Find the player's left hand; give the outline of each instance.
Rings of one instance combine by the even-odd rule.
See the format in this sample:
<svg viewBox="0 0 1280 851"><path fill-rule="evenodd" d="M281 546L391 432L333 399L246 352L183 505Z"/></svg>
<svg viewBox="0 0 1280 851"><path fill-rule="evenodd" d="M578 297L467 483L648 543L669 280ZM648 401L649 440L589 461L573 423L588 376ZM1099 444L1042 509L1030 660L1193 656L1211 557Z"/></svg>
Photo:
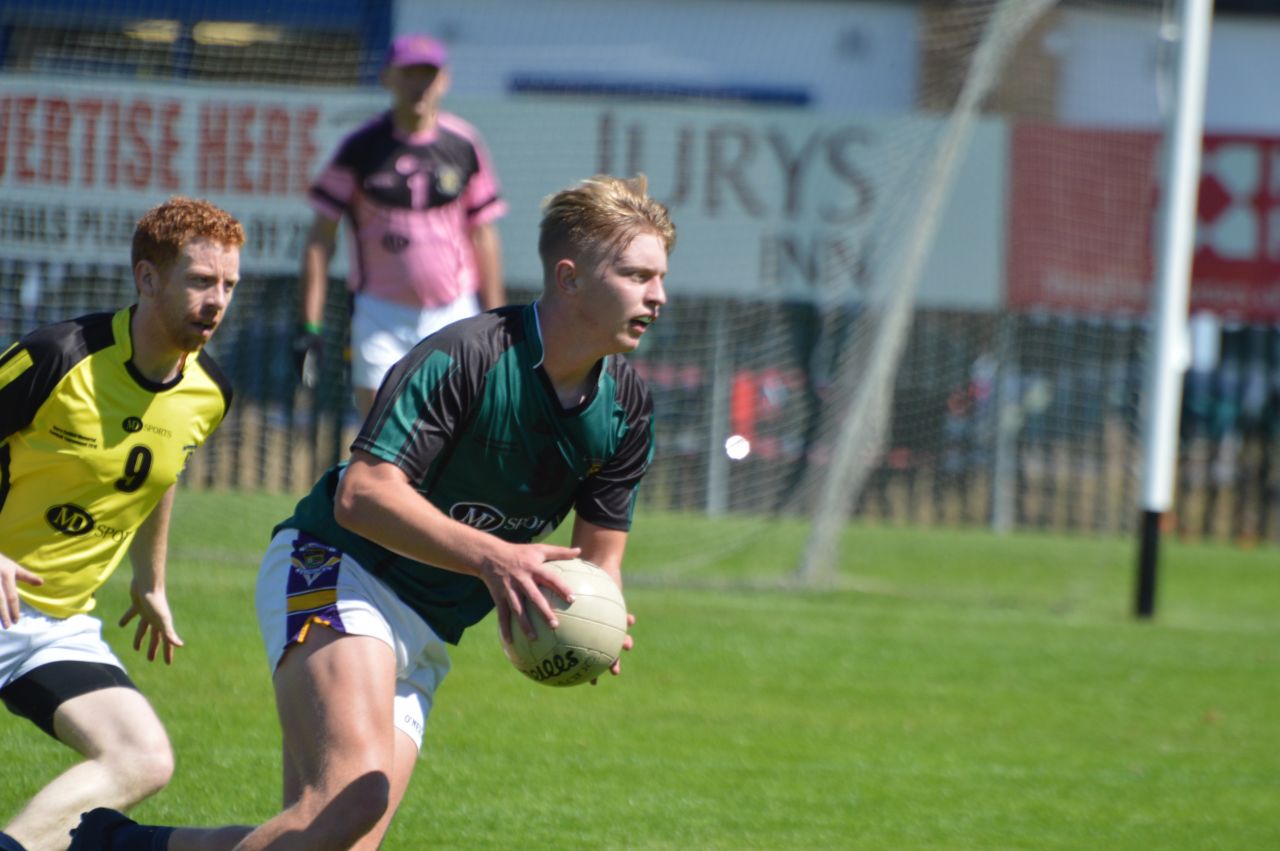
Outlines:
<svg viewBox="0 0 1280 851"><path fill-rule="evenodd" d="M300 326L293 339L292 346L296 370L302 385L308 389L313 389L318 385L325 352L325 341L323 335L312 327Z"/></svg>
<svg viewBox="0 0 1280 851"><path fill-rule="evenodd" d="M146 590L132 584L131 589L132 604L119 621L119 626L124 627L135 617L139 618L133 640L133 648L140 651L145 638L150 631L150 640L147 650L147 661L155 661L160 646L163 642L163 657L166 664L172 664L174 648L183 646L183 642L178 635L173 625L171 613L163 590Z"/></svg>
<svg viewBox="0 0 1280 851"><path fill-rule="evenodd" d="M623 639L622 648L623 651L630 651L635 643L629 632ZM619 657L609 669L611 675L618 676L621 671L621 658ZM627 618L628 630L636 621L634 614L628 613ZM590 685L594 686L598 684L598 677L590 681Z"/></svg>

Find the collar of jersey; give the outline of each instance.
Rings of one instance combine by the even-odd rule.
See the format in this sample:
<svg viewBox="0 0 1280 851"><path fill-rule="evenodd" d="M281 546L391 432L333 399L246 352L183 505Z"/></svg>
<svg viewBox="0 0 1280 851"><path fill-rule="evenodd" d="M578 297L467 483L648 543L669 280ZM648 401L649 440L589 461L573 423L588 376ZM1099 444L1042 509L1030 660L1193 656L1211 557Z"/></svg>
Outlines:
<svg viewBox="0 0 1280 851"><path fill-rule="evenodd" d="M533 352L534 358L531 367L536 369L542 366L545 356L545 349L541 329L541 325L537 299L529 305L525 313L526 337L535 343L536 347Z"/></svg>
<svg viewBox="0 0 1280 851"><path fill-rule="evenodd" d="M161 392L171 389L181 382L184 370L180 370L177 376L169 382L156 382L143 375L133 363L132 353L131 319L136 308L136 304L117 311L112 321L112 331L114 339L119 347L126 370L138 385L149 392Z"/></svg>
<svg viewBox="0 0 1280 851"><path fill-rule="evenodd" d="M538 309L538 303L535 299L526 309L524 317L527 338L531 343L533 361L530 366L534 370L542 370L543 378L551 398L555 398L554 389L543 368L545 357L545 348ZM608 366L608 355L597 361L595 386L597 391ZM563 412L569 412L589 407L598 394L593 391L584 403L572 409L559 409Z"/></svg>
<svg viewBox="0 0 1280 851"><path fill-rule="evenodd" d="M542 333L537 299L528 306L525 314L526 336L536 344L533 352L534 358L531 367L535 369L542 367L545 359L545 346ZM607 356L600 360L607 363ZM603 362L600 373L603 374Z"/></svg>
<svg viewBox="0 0 1280 851"><path fill-rule="evenodd" d="M394 120L393 112L389 110L386 114L391 130L392 137L398 141L410 145L427 145L436 141L440 134L440 114L438 110L436 119L428 129L414 132L403 131L396 127Z"/></svg>

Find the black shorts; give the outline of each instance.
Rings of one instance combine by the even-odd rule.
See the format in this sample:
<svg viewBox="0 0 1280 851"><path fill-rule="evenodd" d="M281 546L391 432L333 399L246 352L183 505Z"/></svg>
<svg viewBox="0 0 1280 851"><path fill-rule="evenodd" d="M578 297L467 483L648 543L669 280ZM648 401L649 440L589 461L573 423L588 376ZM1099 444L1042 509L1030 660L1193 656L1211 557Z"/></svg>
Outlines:
<svg viewBox="0 0 1280 851"><path fill-rule="evenodd" d="M123 669L106 663L75 661L59 661L43 665L10 682L0 690L0 699L13 714L26 718L56 739L53 727L53 716L58 706L71 699L94 691L115 687L138 689Z"/></svg>

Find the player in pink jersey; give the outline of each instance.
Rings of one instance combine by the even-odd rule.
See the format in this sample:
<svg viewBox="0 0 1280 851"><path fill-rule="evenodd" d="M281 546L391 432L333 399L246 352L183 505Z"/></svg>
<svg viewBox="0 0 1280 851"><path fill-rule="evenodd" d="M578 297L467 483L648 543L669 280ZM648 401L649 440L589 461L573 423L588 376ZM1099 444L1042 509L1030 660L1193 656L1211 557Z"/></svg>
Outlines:
<svg viewBox="0 0 1280 851"><path fill-rule="evenodd" d="M352 322L352 378L358 412L366 414L385 372L422 338L454 321L505 304L500 238L494 222L507 211L485 144L474 127L439 108L449 84L445 46L426 35L410 34L394 39L380 79L392 95L392 108L347 136L313 184L308 198L316 214L304 253L302 273L302 325L294 346L303 383L313 387L319 364L328 268L341 218L349 219L350 268L346 285L354 295Z"/></svg>

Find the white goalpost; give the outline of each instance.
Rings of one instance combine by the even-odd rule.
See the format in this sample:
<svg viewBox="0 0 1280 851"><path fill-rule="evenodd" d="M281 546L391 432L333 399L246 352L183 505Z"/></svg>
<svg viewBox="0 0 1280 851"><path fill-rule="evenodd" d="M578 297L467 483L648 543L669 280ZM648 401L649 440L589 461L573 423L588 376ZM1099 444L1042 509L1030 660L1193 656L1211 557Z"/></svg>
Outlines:
<svg viewBox="0 0 1280 851"><path fill-rule="evenodd" d="M1140 538L1134 612L1142 619L1155 614L1158 573L1158 555L1161 519L1173 501L1183 377L1190 360L1187 318L1203 125L1204 104L1213 0L1178 0L1175 39L1177 45L1172 104L1169 115L1162 171L1167 189L1162 199L1155 294L1152 311L1153 341L1147 365L1146 404L1143 421L1143 465Z"/></svg>

